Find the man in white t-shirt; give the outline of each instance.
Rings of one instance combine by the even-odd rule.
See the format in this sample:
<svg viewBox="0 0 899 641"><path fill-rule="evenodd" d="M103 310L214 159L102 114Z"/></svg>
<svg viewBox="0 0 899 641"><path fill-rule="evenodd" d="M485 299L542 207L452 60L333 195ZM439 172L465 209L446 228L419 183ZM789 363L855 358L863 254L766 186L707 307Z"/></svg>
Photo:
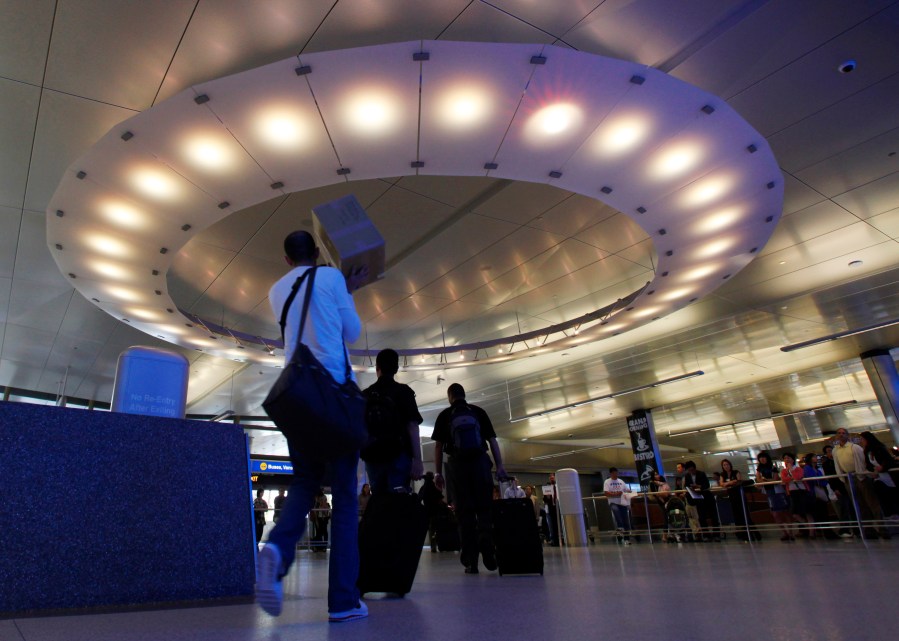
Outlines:
<svg viewBox="0 0 899 641"><path fill-rule="evenodd" d="M359 568L356 476L359 452L334 457L302 447L287 435L288 448L294 471L293 481L279 518L259 556L256 589L257 601L267 613L276 616L281 613L283 598L281 580L294 561L297 543L304 533L307 517L323 482L325 472L329 467L332 493L330 575L328 594L329 621L337 622L363 618L369 614L356 586ZM284 240L285 260L292 269L272 286L268 297L275 318L280 320L284 306L294 284L306 274L288 311L285 327L285 360L289 361L300 339L339 384L347 379L347 355L345 343L357 340L361 331L361 324L351 294L365 280L366 270L356 270L346 277L337 269L330 267L314 267L320 254L310 233L296 230ZM311 299L302 337L298 337L304 297L311 274L310 269L315 269ZM348 376L355 380L351 369Z"/></svg>
<svg viewBox="0 0 899 641"><path fill-rule="evenodd" d="M618 478L618 469L612 466L609 471L610 477L604 481L604 494L608 499L617 528L623 531L623 542L626 546L630 544L629 536L628 532L632 529L630 520L629 505L630 504L627 495L629 489L626 483L622 480Z"/></svg>

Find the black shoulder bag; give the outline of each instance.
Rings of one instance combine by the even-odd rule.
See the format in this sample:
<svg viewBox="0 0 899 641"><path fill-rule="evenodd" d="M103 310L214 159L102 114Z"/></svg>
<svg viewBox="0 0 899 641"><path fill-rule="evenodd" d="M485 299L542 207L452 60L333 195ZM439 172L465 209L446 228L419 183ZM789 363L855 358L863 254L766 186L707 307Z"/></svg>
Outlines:
<svg viewBox="0 0 899 641"><path fill-rule="evenodd" d="M317 267L312 267L297 279L284 306L280 321L283 341L288 310L295 298L302 281L310 276L304 297L296 349L263 403L263 408L284 435L300 443L303 448L330 457L357 451L367 442L368 435L365 423L366 399L351 377L351 370L345 347L346 381L340 385L301 340L310 304Z"/></svg>

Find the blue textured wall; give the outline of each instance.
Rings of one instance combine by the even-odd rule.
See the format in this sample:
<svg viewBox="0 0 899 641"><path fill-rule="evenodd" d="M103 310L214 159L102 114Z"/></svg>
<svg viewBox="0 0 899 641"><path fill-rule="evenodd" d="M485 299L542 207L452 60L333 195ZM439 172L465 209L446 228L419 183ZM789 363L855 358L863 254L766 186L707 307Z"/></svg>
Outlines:
<svg viewBox="0 0 899 641"><path fill-rule="evenodd" d="M245 435L239 426L0 402L0 613L66 608L174 602L252 594L255 570Z"/></svg>

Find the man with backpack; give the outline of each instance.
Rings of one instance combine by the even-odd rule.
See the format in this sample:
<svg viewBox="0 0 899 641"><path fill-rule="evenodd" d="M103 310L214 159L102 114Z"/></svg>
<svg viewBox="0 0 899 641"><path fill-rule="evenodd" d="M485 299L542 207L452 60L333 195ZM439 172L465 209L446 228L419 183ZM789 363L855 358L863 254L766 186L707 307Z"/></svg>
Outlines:
<svg viewBox="0 0 899 641"><path fill-rule="evenodd" d="M438 415L432 437L435 442L435 482L440 490L445 486L442 471L444 451L449 455L447 464L451 485L450 489L460 523L462 543L461 559L467 574L477 574L479 554L486 569L492 571L497 568L492 529L492 463L487 453L488 445L493 457L497 478L506 479L500 450L492 423L484 410L466 402L464 389L458 382L449 386L447 393L450 406Z"/></svg>
<svg viewBox="0 0 899 641"><path fill-rule="evenodd" d="M363 391L367 399L366 420L371 440L361 452L361 457L365 462L372 493L376 495L401 489L406 492L411 492L411 481L421 479L423 472L419 427L423 419L418 410L414 391L407 385L399 383L393 379L399 368L399 357L397 352L391 349L384 349L376 356L376 372L379 380Z"/></svg>

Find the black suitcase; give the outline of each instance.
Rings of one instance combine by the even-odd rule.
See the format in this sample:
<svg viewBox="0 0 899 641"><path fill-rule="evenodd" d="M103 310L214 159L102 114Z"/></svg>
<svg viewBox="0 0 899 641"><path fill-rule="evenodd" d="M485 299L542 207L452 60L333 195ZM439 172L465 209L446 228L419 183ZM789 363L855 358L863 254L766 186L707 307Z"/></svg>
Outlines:
<svg viewBox="0 0 899 641"><path fill-rule="evenodd" d="M457 551L461 550L461 540L457 520L454 514L447 507L445 511L435 517L435 530L437 547L440 552Z"/></svg>
<svg viewBox="0 0 899 641"><path fill-rule="evenodd" d="M521 499L506 499L494 501L493 524L495 548L499 574L543 574L543 550L531 500L527 498Z"/></svg>
<svg viewBox="0 0 899 641"><path fill-rule="evenodd" d="M359 526L360 569L357 584L361 594L372 592L392 593L402 596L410 591L414 580L428 528L427 514L417 494L388 494L372 495Z"/></svg>

